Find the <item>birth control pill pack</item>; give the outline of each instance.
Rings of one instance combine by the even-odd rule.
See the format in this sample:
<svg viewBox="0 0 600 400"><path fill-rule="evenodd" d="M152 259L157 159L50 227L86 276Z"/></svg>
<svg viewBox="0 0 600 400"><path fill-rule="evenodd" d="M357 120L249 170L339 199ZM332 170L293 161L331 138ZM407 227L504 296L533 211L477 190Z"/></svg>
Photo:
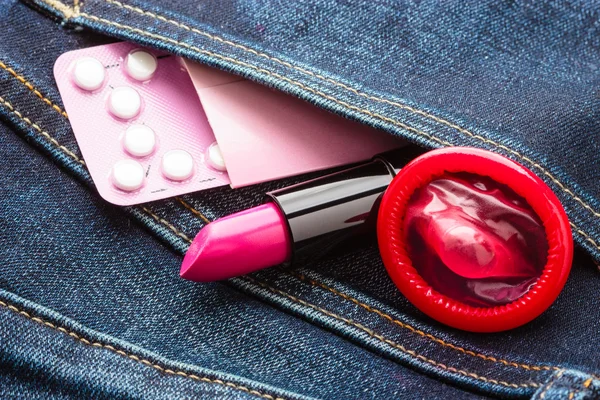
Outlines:
<svg viewBox="0 0 600 400"><path fill-rule="evenodd" d="M60 56L54 65L54 74L65 108L84 159L100 195L109 202L119 205L132 205L230 184L229 179L213 133L188 73L178 57L124 42L67 52Z"/></svg>

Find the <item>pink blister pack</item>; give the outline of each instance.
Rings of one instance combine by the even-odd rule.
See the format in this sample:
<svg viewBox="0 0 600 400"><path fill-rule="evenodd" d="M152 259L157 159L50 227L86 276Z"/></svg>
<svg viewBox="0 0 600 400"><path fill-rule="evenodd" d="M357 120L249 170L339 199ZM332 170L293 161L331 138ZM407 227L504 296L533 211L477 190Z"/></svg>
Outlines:
<svg viewBox="0 0 600 400"><path fill-rule="evenodd" d="M81 152L99 193L105 200L118 205L133 205L229 184L229 179L213 133L188 73L177 57L123 42L68 52L58 58L54 67L55 78Z"/></svg>

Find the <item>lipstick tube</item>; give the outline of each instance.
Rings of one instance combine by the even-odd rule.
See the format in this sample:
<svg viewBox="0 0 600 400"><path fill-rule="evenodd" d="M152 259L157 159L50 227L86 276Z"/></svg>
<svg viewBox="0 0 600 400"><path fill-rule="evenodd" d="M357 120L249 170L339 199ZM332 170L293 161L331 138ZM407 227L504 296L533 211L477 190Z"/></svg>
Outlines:
<svg viewBox="0 0 600 400"><path fill-rule="evenodd" d="M296 264L304 264L319 258L352 236L375 232L378 210L381 197L398 171L418 154L418 149L410 147L392 151L380 155L368 162L349 169L267 193L267 200L276 204L283 215L289 230L292 249L292 262Z"/></svg>

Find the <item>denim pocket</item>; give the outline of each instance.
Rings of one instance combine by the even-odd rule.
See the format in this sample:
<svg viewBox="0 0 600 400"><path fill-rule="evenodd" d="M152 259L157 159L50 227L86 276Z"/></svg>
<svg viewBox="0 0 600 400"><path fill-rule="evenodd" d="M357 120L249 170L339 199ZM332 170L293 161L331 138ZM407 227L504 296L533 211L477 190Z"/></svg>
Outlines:
<svg viewBox="0 0 600 400"><path fill-rule="evenodd" d="M428 147L457 144L491 148L523 162L553 186L568 210L578 243L597 256L596 202L589 174L598 173L592 168L582 173L572 166L568 157L560 158L551 146L576 146L558 138L564 126L547 124L542 143L535 143L530 139L540 132L521 117L516 126L524 128L524 133L512 126L501 129L493 123L508 118L497 109L483 110L467 105L461 111L451 104L446 91L440 90L440 104L433 101L436 89L422 83L432 96L401 100L402 79L387 89L371 75L403 73L381 69L387 64L377 64L375 71L368 72L373 55L363 56L369 50L385 59L384 48L399 49L392 43L377 44L361 34L352 39L347 33L353 22L365 27L368 21L336 18L340 35L332 44L324 40L325 24L306 20L312 13L302 9L298 11L300 23L291 30L273 32L274 38L268 40L259 35L262 28L284 26L260 7L245 4L205 6L204 10L177 2L168 7L147 3L123 3L113 0L96 0L68 5L52 0L31 2L60 18L66 25L80 26L110 35L157 47L202 62L229 70L303 98L319 106L389 131ZM361 243L356 249L333 255L319 263L297 271L282 272L274 270L232 280L232 285L341 336L383 357L436 378L488 394L520 397L533 394L552 374L566 366L594 372L598 370L598 349L592 343L598 336L598 311L579 308L578 303L592 300L600 288L600 280L586 255L579 256L567 287L555 305L539 319L522 328L501 334L477 335L458 332L438 325L423 316L402 298L386 275L374 246ZM291 182L287 180L239 190L219 189L132 209L134 215L180 252L184 252L195 233L209 220L258 203L264 191ZM324 51L341 44L343 40L352 40L344 57L357 56L354 61L329 60ZM583 165L594 165L593 156L585 146L576 143ZM578 101L594 113L595 105L586 91ZM597 120L585 120L586 129L598 133ZM332 10L322 3L313 13L319 16ZM562 83L542 79L543 86L563 88ZM416 80L420 72L432 78L432 70L416 70L410 75ZM75 158L59 148L56 152L72 164ZM394 8L388 4L389 25L394 23ZM263 16L270 24L255 23L252 17ZM430 64L435 56L422 61L430 69L440 68ZM582 140L593 141L594 137L584 138L578 128L574 133ZM499 83L492 81L484 84L487 91ZM294 40L304 47L295 50L291 44ZM369 21L383 23L382 15ZM580 78L588 83L594 79L586 75ZM357 47L361 40L372 48ZM343 351L334 351L334 356L348 355ZM494 101L508 101L509 97L498 97ZM568 112L561 118L574 118Z"/></svg>

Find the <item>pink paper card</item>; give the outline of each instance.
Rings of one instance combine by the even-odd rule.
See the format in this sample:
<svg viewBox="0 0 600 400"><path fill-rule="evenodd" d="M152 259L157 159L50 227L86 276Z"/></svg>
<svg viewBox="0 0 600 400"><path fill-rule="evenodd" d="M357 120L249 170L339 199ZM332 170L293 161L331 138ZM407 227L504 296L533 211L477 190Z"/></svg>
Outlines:
<svg viewBox="0 0 600 400"><path fill-rule="evenodd" d="M229 184L229 178L222 165L211 161L214 154L215 138L188 73L177 57L127 43L117 43L73 51L61 55L55 63L54 74L75 135L93 180L101 196L109 202L120 205L131 205L170 197Z"/></svg>
<svg viewBox="0 0 600 400"><path fill-rule="evenodd" d="M402 146L403 142L386 133L346 119L318 108L304 101L230 74L186 60L185 64L199 96L218 143L227 168L232 187L239 187L366 160L379 153Z"/></svg>

